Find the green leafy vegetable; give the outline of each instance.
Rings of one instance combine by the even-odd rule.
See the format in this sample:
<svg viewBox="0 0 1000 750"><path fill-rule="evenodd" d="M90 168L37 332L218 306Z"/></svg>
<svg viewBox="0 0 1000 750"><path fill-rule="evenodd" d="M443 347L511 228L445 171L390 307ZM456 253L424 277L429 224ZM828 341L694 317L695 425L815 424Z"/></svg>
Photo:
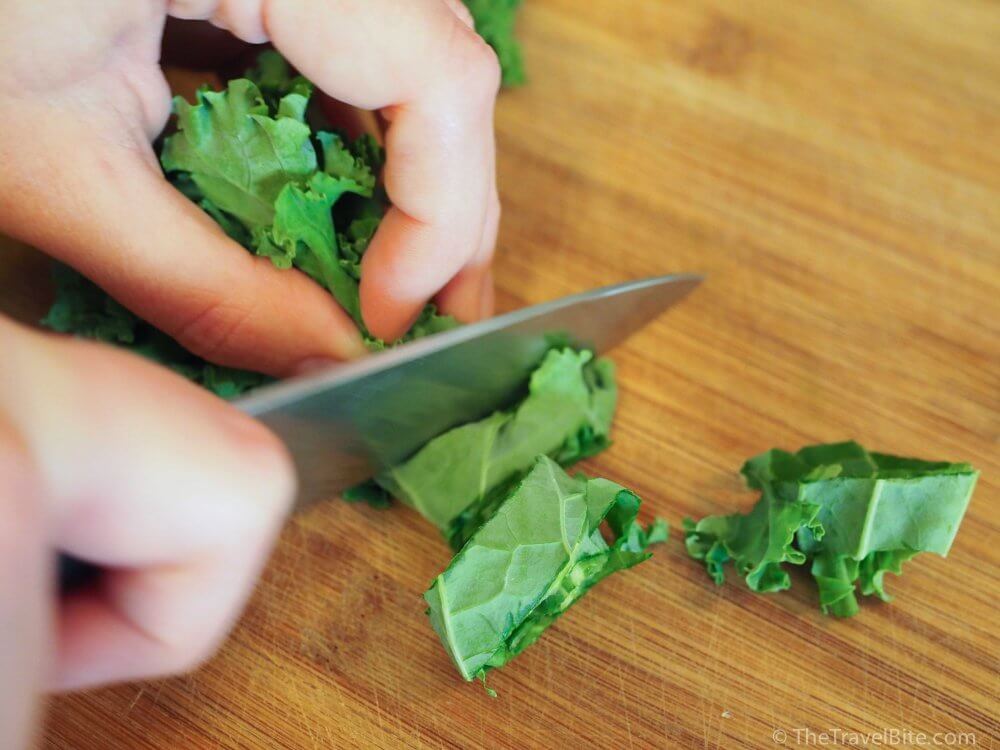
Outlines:
<svg viewBox="0 0 1000 750"><path fill-rule="evenodd" d="M348 144L339 134L317 128L322 116L310 106L313 87L304 77L295 75L281 56L269 50L261 54L246 78L231 80L223 91L200 90L193 104L176 97L177 131L164 140L160 161L169 179L182 193L209 214L227 235L254 253L267 257L279 268L297 268L325 287L352 317L373 350L389 345L368 335L359 311L360 262L387 206L386 198L375 182L384 157L381 147L367 134ZM270 380L261 374L212 365L188 352L164 334L132 314L83 277L64 267L56 270L57 299L42 323L55 330L131 348L229 399ZM455 327L458 322L428 305L402 342Z"/></svg>
<svg viewBox="0 0 1000 750"><path fill-rule="evenodd" d="M172 339L131 313L83 276L63 265L55 265L52 272L56 287L56 299L42 323L53 330L102 341L127 348L143 356L166 366L224 398L232 398L270 381L268 377L257 373L214 365L186 351Z"/></svg>
<svg viewBox="0 0 1000 750"><path fill-rule="evenodd" d="M245 77L254 83L262 93L270 109L277 110L281 100L290 94L299 94L307 100L312 96L313 85L303 76L294 74L286 60L278 53L268 49L260 54L252 67L245 72Z"/></svg>
<svg viewBox="0 0 1000 750"><path fill-rule="evenodd" d="M264 230L274 223L276 198L287 185L304 185L318 169L317 157L310 138L310 128L303 120L302 94L290 94L280 100L277 108L268 107L259 88L246 78L230 80L225 91L198 90L194 105L179 97L174 98L174 109L177 119L177 132L165 139L161 156L162 165L167 174L184 172L194 185L203 200L236 219L253 233Z"/></svg>
<svg viewBox="0 0 1000 750"><path fill-rule="evenodd" d="M508 493L493 515L480 527L424 595L432 625L464 679L471 680L507 662L537 640L546 627L604 577L649 558L648 545L665 539L668 531L662 520L645 529L635 520L641 501L631 492L608 480L568 476L551 458L540 456L526 475ZM606 542L599 528L606 520L611 540Z"/></svg>
<svg viewBox="0 0 1000 750"><path fill-rule="evenodd" d="M613 364L607 360L593 361L591 353L563 349L550 351L531 377L527 397L513 409L497 412L482 420L457 427L430 441L409 460L376 476L377 485L414 508L446 534L454 549L459 549L483 520L488 519L509 490L533 464L537 456L544 453L566 466L606 447L616 399Z"/></svg>
<svg viewBox="0 0 1000 750"><path fill-rule="evenodd" d="M517 12L522 0L463 0L473 17L476 30L496 52L502 70L502 85L507 86L516 86L524 83L525 77L521 50L514 33L514 29Z"/></svg>
<svg viewBox="0 0 1000 750"><path fill-rule="evenodd" d="M646 529L635 520L641 503L635 495L604 479L571 478L560 468L606 448L617 395L612 363L569 348L553 348L532 375L525 398L514 407L453 429L430 441L409 460L348 493L348 499L382 507L392 494L413 507L443 532L457 555L425 595L433 625L464 679L484 678L487 670L501 666L536 641L548 626L602 578L647 559L649 545L667 539L666 523L658 520ZM605 520L610 541L598 529Z"/></svg>
<svg viewBox="0 0 1000 750"><path fill-rule="evenodd" d="M81 275L66 266L60 264L53 267L53 281L56 287L56 299L41 323L58 332L72 332L84 337L117 344L133 344L136 339L136 329L141 323L134 315Z"/></svg>
<svg viewBox="0 0 1000 750"><path fill-rule="evenodd" d="M385 195L376 188L375 174L383 160L381 148L367 135L348 145L339 134L311 127L321 116L309 106L314 87L302 76L293 76L287 63L275 51L264 52L246 78L231 80L224 91L199 90L194 105L176 97L177 132L165 139L160 161L169 178L214 218L230 236L256 254L266 256L279 268L297 267L328 290L353 319L375 349L385 345L368 335L361 317L359 297L360 261L386 207ZM422 330L445 330L458 324L429 307L422 316ZM334 211L344 203L347 211Z"/></svg>
<svg viewBox="0 0 1000 750"><path fill-rule="evenodd" d="M947 555L974 489L978 474L969 464L925 461L870 452L855 442L808 446L794 454L776 448L749 460L741 470L749 487L761 490L761 497L750 513L708 517L696 522L685 520L686 547L693 558L703 561L716 584L724 581L724 566L731 561L753 591L768 592L788 589L791 581L782 563L809 564L818 588L822 611L845 618L858 612L856 593L888 599L883 582L885 572L900 573L902 564L920 551Z"/></svg>
<svg viewBox="0 0 1000 750"><path fill-rule="evenodd" d="M384 213L387 198L376 186L376 176L384 160L383 150L370 135L348 144L339 134L322 129L322 116L311 104L314 87L307 79L294 73L282 56L271 50L263 52L244 78L229 81L224 91L199 90L194 103L174 98L177 132L164 140L160 161L170 182L214 219L226 234L251 251L270 258L279 268L297 267L330 291L361 329L371 350L391 345L369 336L361 319L358 292L361 259ZM57 270L57 299L42 323L58 331L105 341L136 350L228 398L270 380L261 374L214 366L189 353L105 295L98 287L68 269ZM466 0L477 30L496 51L502 68L504 85L517 85L525 80L520 50L514 36L514 21L520 0ZM458 322L428 305L400 343L453 328Z"/></svg>
<svg viewBox="0 0 1000 750"><path fill-rule="evenodd" d="M342 499L348 502L355 503L365 503L374 508L379 509L385 509L391 507L392 503L392 498L389 493L373 481L367 481L347 489L342 494Z"/></svg>
<svg viewBox="0 0 1000 750"><path fill-rule="evenodd" d="M760 592L778 591L788 588L790 584L788 573L782 567L783 561L801 565L807 558L794 544L796 532L802 527L811 528L822 534L815 521L819 506L807 503L783 502L768 485L761 498L748 515L714 516L703 519L696 526L684 525L688 532L686 543L691 556L705 561L708 572L717 584L724 582L724 565L732 560L751 589Z"/></svg>

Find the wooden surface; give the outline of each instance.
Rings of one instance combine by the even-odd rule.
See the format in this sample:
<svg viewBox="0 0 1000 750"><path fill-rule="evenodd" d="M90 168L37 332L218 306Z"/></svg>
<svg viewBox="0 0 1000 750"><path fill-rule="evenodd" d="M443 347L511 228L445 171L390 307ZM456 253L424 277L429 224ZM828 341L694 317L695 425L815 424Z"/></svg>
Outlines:
<svg viewBox="0 0 1000 750"><path fill-rule="evenodd" d="M690 300L614 353L623 386L614 447L585 467L635 488L645 498L644 515L663 514L676 533L649 563L602 583L531 649L490 679L498 699L458 679L425 618L420 594L450 558L440 538L411 511L378 511L333 501L292 520L240 625L217 657L193 676L60 698L51 703L45 748L285 748L370 747L709 748L773 747L777 729L795 746L796 730L973 732L978 748L998 744L998 486L1000 450L1000 5L986 0L861 0L742 2L695 0L528 0L520 25L532 81L526 88L503 93L498 106L499 176L505 211L497 267L501 306L507 309L614 281L671 271L704 271L709 280ZM795 575L793 592L752 596L740 582L717 589L681 548L679 520L752 504L735 477L742 460L763 449L855 437L877 450L974 462L983 476L949 559L921 556L888 583L895 603L864 602L860 615L844 622L821 616L809 576Z"/></svg>

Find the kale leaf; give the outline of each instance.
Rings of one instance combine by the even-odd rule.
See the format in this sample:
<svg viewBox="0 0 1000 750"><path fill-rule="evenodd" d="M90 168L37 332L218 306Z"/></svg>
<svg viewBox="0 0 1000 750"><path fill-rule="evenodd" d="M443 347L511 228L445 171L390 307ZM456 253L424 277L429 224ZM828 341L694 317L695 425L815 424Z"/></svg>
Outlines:
<svg viewBox="0 0 1000 750"><path fill-rule="evenodd" d="M280 54L266 50L245 78L230 80L223 91L199 90L194 103L175 98L176 131L162 141L161 163L169 181L215 220L225 234L252 252L269 258L279 268L298 268L328 290L353 319L373 350L455 327L458 321L428 305L409 332L397 342L386 343L369 336L361 317L359 297L360 261L389 203L375 178L384 160L383 150L369 134L349 143L338 133L320 129L321 114L311 106L313 87L304 77L295 75ZM110 298L90 281L68 268L57 267L55 273L56 299L42 324L58 331L112 343L153 359L226 398L232 398L271 380L258 373L213 365L196 356Z"/></svg>
<svg viewBox="0 0 1000 750"><path fill-rule="evenodd" d="M459 426L430 441L410 459L379 474L375 483L422 514L444 533L457 551L481 523L491 515L510 489L543 453L567 466L606 447L617 396L613 364L608 360L593 360L591 352L568 349L551 349L531 377L526 397L514 408L495 413L479 421Z"/></svg>
<svg viewBox="0 0 1000 750"><path fill-rule="evenodd" d="M947 555L971 497L979 474L969 464L926 461L871 452L854 442L808 446L795 453L774 449L748 460L741 471L749 487L761 490L761 496L751 512L684 521L686 547L691 556L704 562L711 577L720 585L724 580L724 566L731 562L753 592L771 592L790 588L790 579L782 563L810 564L823 612L846 618L858 612L857 592L889 600L882 583L886 572L900 573L902 564L921 551Z"/></svg>
<svg viewBox="0 0 1000 750"><path fill-rule="evenodd" d="M525 476L512 488L489 519L482 524L425 594L431 623L464 680L484 677L487 671L504 665L536 640L552 622L604 577L649 558L648 545L667 539L667 527L661 520L646 529L635 520L641 502L633 493L608 480L568 476L553 459L540 455ZM610 541L606 541L600 529L603 520L607 523Z"/></svg>
<svg viewBox="0 0 1000 750"><path fill-rule="evenodd" d="M312 104L313 84L294 72L282 56L270 49L263 52L243 77L229 81L223 91L200 90L194 103L174 98L177 132L164 139L160 159L169 181L213 218L226 234L252 252L268 257L280 268L296 267L327 288L359 326L370 349L377 350L456 327L458 321L428 305L408 332L397 342L383 342L368 335L361 317L358 295L360 261L388 204L375 179L385 159L381 146L368 134L349 144L339 134L323 129L323 117ZM215 366L186 351L166 336L125 309L85 278L66 268L55 270L57 297L42 323L58 331L134 349L229 399L271 380L258 373ZM524 72L520 48L514 36L514 22L521 0L465 0L480 34L497 52L505 87L524 83Z"/></svg>
<svg viewBox="0 0 1000 750"><path fill-rule="evenodd" d="M169 337L136 316L119 304L89 280L67 266L57 264L52 266L57 298L41 323L55 331L97 340L127 348L142 356L166 366L183 376L225 398L230 399L272 380L268 377L258 373L215 365L190 353Z"/></svg>
<svg viewBox="0 0 1000 750"><path fill-rule="evenodd" d="M193 105L178 96L174 101L177 131L164 140L160 161L169 179L216 220L228 235L252 252L269 258L279 268L296 267L329 291L353 319L373 349L386 346L368 334L360 313L359 288L361 258L388 204L384 192L376 187L376 174L384 158L381 147L367 134L349 144L337 133L317 128L322 116L312 105L313 85L296 74L275 51L265 51L245 78L231 80L224 91L199 90ZM422 314L418 334L410 333L404 341L421 333L448 329L458 324L451 316L439 316L431 305Z"/></svg>

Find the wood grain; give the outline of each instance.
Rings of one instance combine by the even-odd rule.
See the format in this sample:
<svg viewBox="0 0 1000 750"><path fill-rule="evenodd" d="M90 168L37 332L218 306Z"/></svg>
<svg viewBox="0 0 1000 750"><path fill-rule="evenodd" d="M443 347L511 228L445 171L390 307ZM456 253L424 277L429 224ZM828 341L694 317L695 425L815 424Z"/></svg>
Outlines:
<svg viewBox="0 0 1000 750"><path fill-rule="evenodd" d="M1000 449L1000 5L990 0L779 1L663 0L528 0L520 25L531 77L528 87L503 93L498 106L499 178L505 212L496 269L502 306L507 309L609 282L671 271L704 271L709 282L680 307L615 352L623 392L613 447L585 467L635 488L645 499L644 514L662 514L675 524L675 537L644 566L604 582L533 647L491 680L497 699L458 679L425 620L420 594L449 558L444 545L416 515L331 502L291 521L243 619L218 656L192 676L59 698L50 705L46 748L646 747L715 748L774 747L774 730L796 730L973 732L977 748L998 745L998 485ZM794 591L774 596L751 595L740 583L716 588L681 549L679 519L752 504L735 477L742 460L762 449L854 437L879 450L976 463L983 477L949 559L920 557L889 583L894 603L865 602L857 618L840 622L820 615L808 577L796 575Z"/></svg>

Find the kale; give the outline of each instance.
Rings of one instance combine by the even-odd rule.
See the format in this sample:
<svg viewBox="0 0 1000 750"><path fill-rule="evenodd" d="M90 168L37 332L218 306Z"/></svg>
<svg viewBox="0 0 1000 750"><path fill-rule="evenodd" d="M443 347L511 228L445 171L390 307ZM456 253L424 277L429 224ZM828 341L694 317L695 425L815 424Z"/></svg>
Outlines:
<svg viewBox="0 0 1000 750"><path fill-rule="evenodd" d="M473 534L443 573L437 576L424 596L432 625L464 680L483 678L488 670L503 666L539 638L543 631L599 581L615 572L629 568L649 558L648 545L666 540L668 527L660 520L645 528L635 520L641 502L637 496L610 480L568 476L551 458L539 456L494 512ZM601 532L601 522L607 522L609 542Z"/></svg>
<svg viewBox="0 0 1000 750"><path fill-rule="evenodd" d="M512 409L499 411L479 421L461 425L431 440L410 459L379 474L374 481L392 495L414 508L443 532L455 550L460 548L482 521L490 517L511 486L521 479L540 455L547 455L567 466L606 447L617 395L613 365L608 359L593 360L590 352L567 349L551 349L531 377L526 397Z"/></svg>
<svg viewBox="0 0 1000 750"><path fill-rule="evenodd" d="M127 310L87 279L67 266L58 264L53 267L53 276L56 288L56 300L41 323L55 331L92 339L127 348L142 356L168 367L181 375L227 399L234 398L247 391L271 381L269 377L258 373L215 365L190 353L169 337Z"/></svg>
<svg viewBox="0 0 1000 750"><path fill-rule="evenodd" d="M702 562L717 585L724 581L726 564L732 563L753 592L772 592L790 588L791 582L783 563L810 564L823 612L846 618L858 613L857 592L889 600L882 583L886 572L900 573L902 564L921 551L947 555L971 497L979 474L969 464L926 461L871 452L854 442L808 446L793 454L776 448L751 459L741 469L749 488L761 490L761 497L749 513L705 517L696 523L687 518L684 523L688 554Z"/></svg>
<svg viewBox="0 0 1000 750"><path fill-rule="evenodd" d="M164 139L160 159L168 180L189 199L199 205L228 236L252 252L269 258L279 268L297 268L325 287L354 320L373 350L455 327L458 321L428 305L409 332L397 342L386 343L369 335L361 318L359 297L360 261L388 205L384 191L377 186L377 175L385 157L382 149L369 134L348 143L340 134L312 126L322 118L311 104L313 87L304 77L294 75L285 60L274 51L265 51L245 78L230 80L223 91L199 90L194 104L175 97L176 131ZM126 309L85 278L67 267L55 268L56 299L42 322L53 330L108 342L138 352L228 399L272 380L258 373L214 365L183 349L178 343Z"/></svg>

